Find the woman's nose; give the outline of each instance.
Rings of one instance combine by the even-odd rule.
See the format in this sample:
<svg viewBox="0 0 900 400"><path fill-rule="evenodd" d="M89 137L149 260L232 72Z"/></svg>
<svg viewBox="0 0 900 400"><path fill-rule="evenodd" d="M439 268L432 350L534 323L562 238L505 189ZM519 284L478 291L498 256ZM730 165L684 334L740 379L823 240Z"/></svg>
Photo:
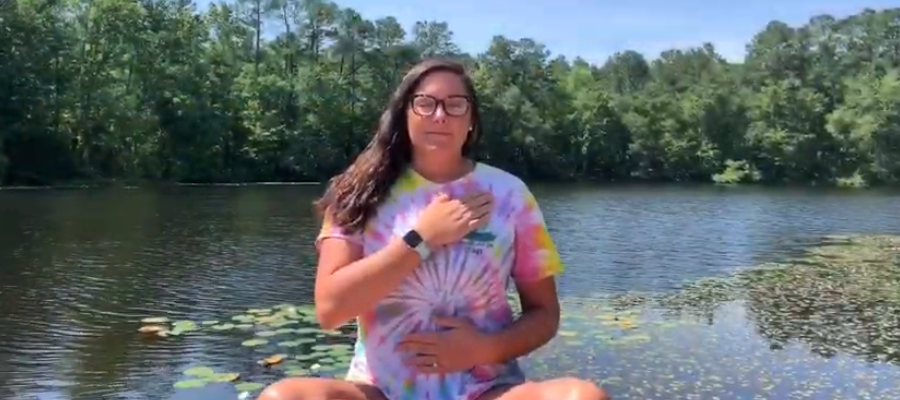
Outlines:
<svg viewBox="0 0 900 400"><path fill-rule="evenodd" d="M439 104L432 115L432 119L436 122L444 122L446 119L446 113L443 106Z"/></svg>

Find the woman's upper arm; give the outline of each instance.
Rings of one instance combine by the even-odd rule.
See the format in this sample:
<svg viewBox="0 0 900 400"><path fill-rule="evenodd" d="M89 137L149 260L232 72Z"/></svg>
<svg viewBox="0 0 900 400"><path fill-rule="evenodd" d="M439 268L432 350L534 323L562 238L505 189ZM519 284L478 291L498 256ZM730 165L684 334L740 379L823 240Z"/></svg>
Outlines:
<svg viewBox="0 0 900 400"><path fill-rule="evenodd" d="M542 212L533 194L527 188L523 190L522 201L515 217L514 262L512 270L512 277L515 282L520 295L523 307L538 306L558 307L558 299L556 287L555 276L563 272L564 268L558 250L547 229Z"/></svg>
<svg viewBox="0 0 900 400"><path fill-rule="evenodd" d="M329 276L339 269L362 258L363 254L363 241L361 232L352 232L333 223L330 217L326 215L323 222L322 227L316 239L314 244L318 254L316 287L318 286L323 276Z"/></svg>

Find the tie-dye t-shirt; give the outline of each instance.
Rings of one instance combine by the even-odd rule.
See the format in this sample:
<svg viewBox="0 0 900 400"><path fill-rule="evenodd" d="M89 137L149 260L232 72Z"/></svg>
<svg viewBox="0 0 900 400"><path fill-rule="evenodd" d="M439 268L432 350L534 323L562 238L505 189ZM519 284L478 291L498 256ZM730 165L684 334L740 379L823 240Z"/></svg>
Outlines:
<svg viewBox="0 0 900 400"><path fill-rule="evenodd" d="M446 374L421 374L404 364L402 355L394 351L398 343L408 333L438 330L432 319L434 315L467 318L484 332L496 332L513 323L513 313L505 292L512 282L534 282L562 272L563 268L558 252L547 231L542 214L531 192L520 179L502 170L480 163L464 178L445 184L432 183L410 169L395 184L388 199L362 232L350 234L326 220L317 241L327 237L339 237L361 244L367 256L380 250L395 236L401 236L411 229L419 214L439 190L456 196L473 187L489 189L495 195L495 207L487 227L470 234L460 242L437 249L392 293L382 300L370 311L358 317L358 338L347 379L376 385L389 400L474 400L484 392L496 386L522 383L525 377L516 360L498 365L482 365L465 372Z"/></svg>

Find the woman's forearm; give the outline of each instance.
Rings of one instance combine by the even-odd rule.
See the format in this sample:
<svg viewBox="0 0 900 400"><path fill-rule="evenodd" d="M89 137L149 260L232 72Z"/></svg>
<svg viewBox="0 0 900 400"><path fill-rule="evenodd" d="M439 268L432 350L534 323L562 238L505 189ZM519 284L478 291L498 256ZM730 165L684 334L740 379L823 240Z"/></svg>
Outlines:
<svg viewBox="0 0 900 400"><path fill-rule="evenodd" d="M492 364L504 363L510 360L525 356L540 348L552 339L556 335L559 325L559 313L544 307L529 310L523 313L521 317L506 328L495 333L489 334L487 348L485 352L488 356L487 363Z"/></svg>
<svg viewBox="0 0 900 400"><path fill-rule="evenodd" d="M419 254L406 245L401 238L395 237L381 250L337 270L327 276L320 276L321 281L317 286L315 295L317 319L324 329L333 329L344 324L368 310L397 287L421 262Z"/></svg>

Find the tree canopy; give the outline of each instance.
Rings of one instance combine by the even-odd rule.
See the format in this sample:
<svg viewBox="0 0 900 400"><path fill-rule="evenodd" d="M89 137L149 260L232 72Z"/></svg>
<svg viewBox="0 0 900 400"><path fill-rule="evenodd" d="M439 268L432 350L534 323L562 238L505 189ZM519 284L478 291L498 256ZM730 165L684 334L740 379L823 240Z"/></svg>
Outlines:
<svg viewBox="0 0 900 400"><path fill-rule="evenodd" d="M389 95L407 69L423 57L439 55L464 61L477 83L485 114L482 159L527 179L621 181L631 180L808 183L855 185L896 183L900 178L900 9L867 10L843 19L822 15L797 28L778 21L769 22L748 44L743 63L728 63L710 43L650 56L627 50L613 55L602 65L556 56L535 40L495 36L481 55L464 54L454 42L451 28L443 22L421 21L407 33L394 17L369 20L355 11L324 0L244 0L215 3L202 13L188 0L4 0L0 4L0 176L6 184L49 184L77 180L153 180L187 182L322 181L344 169L369 139Z"/></svg>

